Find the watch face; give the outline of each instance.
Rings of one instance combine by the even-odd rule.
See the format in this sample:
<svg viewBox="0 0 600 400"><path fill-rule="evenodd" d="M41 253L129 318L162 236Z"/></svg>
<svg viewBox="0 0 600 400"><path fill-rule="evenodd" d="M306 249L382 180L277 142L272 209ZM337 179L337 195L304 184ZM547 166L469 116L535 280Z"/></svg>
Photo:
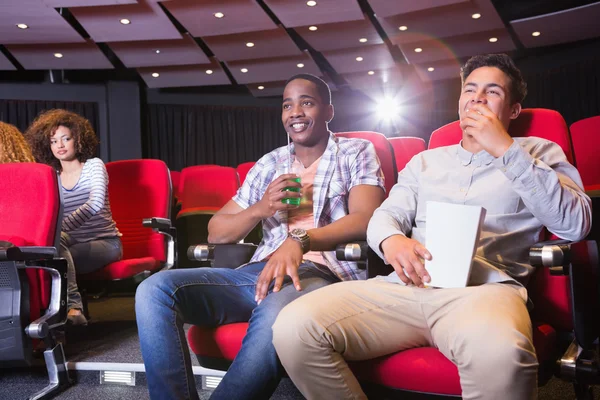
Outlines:
<svg viewBox="0 0 600 400"><path fill-rule="evenodd" d="M304 229L298 228L294 228L290 233L292 236L299 237L306 235L306 231Z"/></svg>

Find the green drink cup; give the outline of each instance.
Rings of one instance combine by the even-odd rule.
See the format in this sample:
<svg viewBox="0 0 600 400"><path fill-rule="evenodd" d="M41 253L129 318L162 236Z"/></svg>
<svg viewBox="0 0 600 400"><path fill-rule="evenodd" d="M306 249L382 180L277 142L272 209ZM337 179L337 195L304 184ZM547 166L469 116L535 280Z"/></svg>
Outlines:
<svg viewBox="0 0 600 400"><path fill-rule="evenodd" d="M301 201L301 197L293 197L289 198L284 198L280 201L285 204L286 204L299 206ZM294 187L285 187L282 191L300 192L300 188ZM291 180L300 183L302 178L298 177Z"/></svg>

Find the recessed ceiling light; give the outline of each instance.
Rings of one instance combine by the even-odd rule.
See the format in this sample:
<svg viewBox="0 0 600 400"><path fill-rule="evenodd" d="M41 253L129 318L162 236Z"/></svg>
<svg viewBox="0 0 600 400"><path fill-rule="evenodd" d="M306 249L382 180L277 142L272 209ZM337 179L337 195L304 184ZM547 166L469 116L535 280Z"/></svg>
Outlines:
<svg viewBox="0 0 600 400"><path fill-rule="evenodd" d="M258 86L258 90L262 90L266 87L263 86Z"/></svg>
<svg viewBox="0 0 600 400"><path fill-rule="evenodd" d="M422 48L415 48L414 51L418 53L422 52L423 51Z"/></svg>
<svg viewBox="0 0 600 400"><path fill-rule="evenodd" d="M310 26L308 29L311 31L317 31L318 29L318 27L316 26Z"/></svg>
<svg viewBox="0 0 600 400"><path fill-rule="evenodd" d="M217 18L220 19L224 17L224 14L221 12L217 12L213 15Z"/></svg>
<svg viewBox="0 0 600 400"><path fill-rule="evenodd" d="M207 75L213 74L213 71L209 69L205 71Z"/></svg>
<svg viewBox="0 0 600 400"><path fill-rule="evenodd" d="M313 0L310 0L306 2L307 6L312 7L316 6L317 4L317 2Z"/></svg>
<svg viewBox="0 0 600 400"><path fill-rule="evenodd" d="M253 47L254 47L254 43L252 42L248 42L247 41L246 46L250 48Z"/></svg>
<svg viewBox="0 0 600 400"><path fill-rule="evenodd" d="M28 29L28 25L20 23L20 24L15 25L20 29Z"/></svg>
<svg viewBox="0 0 600 400"><path fill-rule="evenodd" d="M368 71L368 75L373 75L376 73L373 71Z"/></svg>
<svg viewBox="0 0 600 400"><path fill-rule="evenodd" d="M299 68L303 68L304 66L304 64L302 63L298 63L297 66Z"/></svg>
<svg viewBox="0 0 600 400"><path fill-rule="evenodd" d="M246 68L241 68L240 72L241 71L243 73L247 73L248 71L248 69Z"/></svg>
<svg viewBox="0 0 600 400"><path fill-rule="evenodd" d="M132 22L128 19L121 19L120 22L121 24L126 25L130 24Z"/></svg>
<svg viewBox="0 0 600 400"><path fill-rule="evenodd" d="M160 54L161 51L158 49L156 50L155 51L156 54Z"/></svg>
<svg viewBox="0 0 600 400"><path fill-rule="evenodd" d="M490 37L492 38L489 38L489 42L494 43L498 41L498 38L494 37Z"/></svg>
<svg viewBox="0 0 600 400"><path fill-rule="evenodd" d="M478 19L482 16L481 15L480 13L475 13L471 15L471 18L474 19Z"/></svg>
<svg viewBox="0 0 600 400"><path fill-rule="evenodd" d="M356 61L360 62L363 61L363 57L359 56L357 58L356 56Z"/></svg>
<svg viewBox="0 0 600 400"><path fill-rule="evenodd" d="M428 72L432 72L436 69L434 67L430 67L426 70L430 71Z"/></svg>
<svg viewBox="0 0 600 400"><path fill-rule="evenodd" d="M409 28L406 26L400 26L398 29L401 31L405 31Z"/></svg>
<svg viewBox="0 0 600 400"><path fill-rule="evenodd" d="M160 74L155 72L156 73L152 73L152 77L157 78L161 75Z"/></svg>
<svg viewBox="0 0 600 400"><path fill-rule="evenodd" d="M536 37L541 35L541 32L537 31L536 31L532 33L532 36Z"/></svg>
<svg viewBox="0 0 600 400"><path fill-rule="evenodd" d="M58 58L62 58L63 56L63 54L61 53L54 53L54 57Z"/></svg>
<svg viewBox="0 0 600 400"><path fill-rule="evenodd" d="M366 38L360 38L359 41L361 43L365 43L369 40Z"/></svg>

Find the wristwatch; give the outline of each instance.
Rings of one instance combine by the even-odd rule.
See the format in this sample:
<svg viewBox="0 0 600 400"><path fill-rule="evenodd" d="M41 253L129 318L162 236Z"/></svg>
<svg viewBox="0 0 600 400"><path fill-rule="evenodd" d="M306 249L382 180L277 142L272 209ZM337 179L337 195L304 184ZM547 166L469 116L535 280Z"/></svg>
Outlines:
<svg viewBox="0 0 600 400"><path fill-rule="evenodd" d="M310 237L307 232L306 230L300 228L296 228L289 232L290 238L300 243L302 248L303 254L306 254L310 249Z"/></svg>

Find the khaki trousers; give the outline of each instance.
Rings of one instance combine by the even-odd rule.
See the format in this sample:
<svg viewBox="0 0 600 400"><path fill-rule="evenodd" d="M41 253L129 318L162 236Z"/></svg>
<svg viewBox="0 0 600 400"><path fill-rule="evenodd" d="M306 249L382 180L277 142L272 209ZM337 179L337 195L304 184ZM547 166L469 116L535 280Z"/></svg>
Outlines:
<svg viewBox="0 0 600 400"><path fill-rule="evenodd" d="M411 348L427 346L435 347L458 367L463 399L537 399L537 361L532 341L532 326L526 307L527 295L526 289L516 285L496 283L457 289L425 289L404 286L376 279L337 283L307 294L285 307L280 313L273 327L273 341L281 361L291 379L307 399L365 399L366 396L348 366L345 360L366 360Z"/></svg>

